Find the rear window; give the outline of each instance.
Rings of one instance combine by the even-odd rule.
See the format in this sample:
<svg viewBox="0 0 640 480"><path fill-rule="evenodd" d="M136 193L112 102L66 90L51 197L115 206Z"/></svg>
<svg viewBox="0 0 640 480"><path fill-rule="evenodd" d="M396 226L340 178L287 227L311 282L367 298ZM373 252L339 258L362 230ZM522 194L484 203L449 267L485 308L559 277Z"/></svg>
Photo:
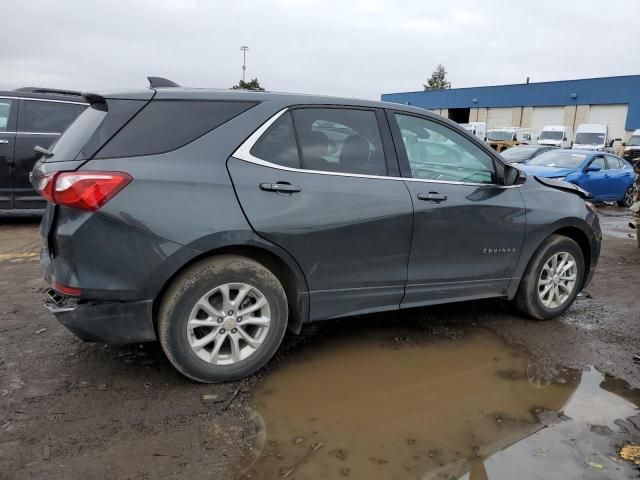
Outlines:
<svg viewBox="0 0 640 480"><path fill-rule="evenodd" d="M117 157L151 155L163 153L177 149L191 142L254 106L256 102L218 101L161 100L150 102L145 108L132 119L128 125L117 133L97 154L95 158L112 158Z"/></svg>
<svg viewBox="0 0 640 480"><path fill-rule="evenodd" d="M49 162L74 160L78 155L85 144L101 123L107 114L106 108L102 109L93 106L86 109L69 127L65 132L52 147L53 156L49 158L43 157L45 161Z"/></svg>

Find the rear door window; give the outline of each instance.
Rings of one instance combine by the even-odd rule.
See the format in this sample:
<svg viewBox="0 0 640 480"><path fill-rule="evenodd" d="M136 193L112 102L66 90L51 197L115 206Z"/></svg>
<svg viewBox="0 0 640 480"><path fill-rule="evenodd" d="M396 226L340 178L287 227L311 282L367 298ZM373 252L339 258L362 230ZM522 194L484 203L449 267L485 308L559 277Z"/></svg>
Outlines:
<svg viewBox="0 0 640 480"><path fill-rule="evenodd" d="M86 105L72 103L47 101L25 100L23 106L20 110L21 124L21 131L35 133L63 133L70 125L86 107Z"/></svg>
<svg viewBox="0 0 640 480"><path fill-rule="evenodd" d="M370 110L339 108L301 108L293 111L294 124L301 152L301 162L304 169L365 175L386 176L387 170L380 132L375 112Z"/></svg>
<svg viewBox="0 0 640 480"><path fill-rule="evenodd" d="M5 132L3 131L8 131L9 127L9 121L11 112L12 104L12 100L6 99L0 99L0 131Z"/></svg>
<svg viewBox="0 0 640 480"><path fill-rule="evenodd" d="M151 102L141 111L98 152L95 158L109 158L131 156L153 155L168 152L184 146L254 106L256 102L222 101L168 100L156 100Z"/></svg>

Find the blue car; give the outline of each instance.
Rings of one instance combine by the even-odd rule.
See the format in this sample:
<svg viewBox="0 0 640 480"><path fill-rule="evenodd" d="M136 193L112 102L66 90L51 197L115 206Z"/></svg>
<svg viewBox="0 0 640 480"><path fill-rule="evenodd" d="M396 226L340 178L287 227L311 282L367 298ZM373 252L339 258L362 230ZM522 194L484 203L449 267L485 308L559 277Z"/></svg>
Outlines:
<svg viewBox="0 0 640 480"><path fill-rule="evenodd" d="M634 186L636 175L631 164L617 156L603 152L572 149L556 149L541 154L523 165L517 164L518 168L533 176L552 178L565 181L579 186L591 194L595 202L615 201L621 206L630 207L633 201Z"/></svg>

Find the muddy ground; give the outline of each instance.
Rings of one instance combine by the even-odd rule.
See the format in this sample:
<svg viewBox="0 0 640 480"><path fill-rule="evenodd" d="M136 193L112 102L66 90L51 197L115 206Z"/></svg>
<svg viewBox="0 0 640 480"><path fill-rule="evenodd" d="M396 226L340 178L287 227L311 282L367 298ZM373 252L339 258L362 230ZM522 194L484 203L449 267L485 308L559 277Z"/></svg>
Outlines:
<svg viewBox="0 0 640 480"><path fill-rule="evenodd" d="M605 235L600 263L592 284L560 320L536 323L521 316L503 301L483 301L309 325L300 336L288 335L279 353L261 373L243 382L220 385L198 385L182 377L171 367L157 344L112 346L84 343L73 336L42 308L45 290L37 255L39 243L36 221L2 221L0 233L0 479L191 478L197 479L268 478L437 478L506 478L489 472L501 459L499 452L516 452L511 466L539 457L548 463L545 478L636 478L638 471L616 457L620 446L640 440L640 419L624 423L639 402L640 366L632 360L640 351L640 250L624 226L628 215L619 209L605 208L600 211ZM377 440L397 435L403 447L372 443L370 456L348 445L365 437ZM566 454L575 460L569 474L557 475L568 458L554 459L554 444L582 444ZM588 404L600 405L602 421L579 412L598 410ZM438 369L405 370L422 364L437 365ZM470 400L453 409L445 406L462 398ZM524 402L546 387L543 399ZM418 424L437 435L423 438ZM333 388L337 408L327 409L334 397L325 393ZM365 362L378 357L389 360L378 364ZM350 439L344 432L353 430L360 435ZM437 417L446 420L443 425L430 423ZM516 389L512 401L500 403ZM413 427L394 420L409 419ZM369 405L379 405L382 410L370 411ZM431 387L423 382L442 379ZM438 445L439 437L447 437L446 444ZM410 435L401 429L418 428ZM425 371L425 381L414 382ZM383 427L371 431L372 422ZM562 409L573 409L573 418ZM384 405L399 405L389 411Z"/></svg>

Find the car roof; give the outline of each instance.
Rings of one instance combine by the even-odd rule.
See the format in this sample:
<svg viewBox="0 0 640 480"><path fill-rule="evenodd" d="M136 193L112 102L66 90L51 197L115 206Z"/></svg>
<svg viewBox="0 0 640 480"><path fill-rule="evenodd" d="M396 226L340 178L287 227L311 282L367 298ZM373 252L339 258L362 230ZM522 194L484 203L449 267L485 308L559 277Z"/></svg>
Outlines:
<svg viewBox="0 0 640 480"><path fill-rule="evenodd" d="M80 92L33 87L27 87L9 91L0 91L0 97L23 99L32 99L51 100L81 103L87 103Z"/></svg>
<svg viewBox="0 0 640 480"><path fill-rule="evenodd" d="M140 99L149 98L154 89L156 93L154 100L229 100L262 102L273 101L280 103L293 105L300 104L313 104L359 106L363 107L395 109L427 116L438 116L425 109L396 103L354 98L348 98L310 94L263 91L206 88L167 87L167 88L119 90L115 91L97 92L98 96L106 98L129 99Z"/></svg>

